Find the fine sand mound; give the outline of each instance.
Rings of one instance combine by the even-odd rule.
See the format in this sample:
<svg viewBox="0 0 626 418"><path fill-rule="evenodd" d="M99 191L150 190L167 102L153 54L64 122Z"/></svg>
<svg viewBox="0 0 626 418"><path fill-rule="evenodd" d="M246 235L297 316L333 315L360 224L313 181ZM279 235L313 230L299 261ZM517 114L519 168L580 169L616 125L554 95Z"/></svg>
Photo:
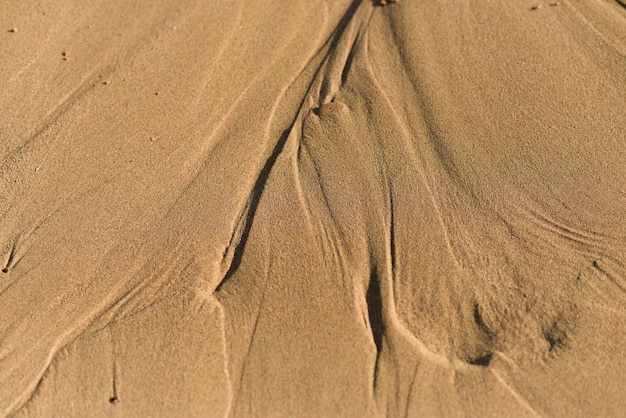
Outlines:
<svg viewBox="0 0 626 418"><path fill-rule="evenodd" d="M108 0L45 2L26 0L0 3L0 288L0 416L30 417L119 416L355 416L619 416L626 411L626 8L622 0L423 1L319 0L294 1Z"/></svg>

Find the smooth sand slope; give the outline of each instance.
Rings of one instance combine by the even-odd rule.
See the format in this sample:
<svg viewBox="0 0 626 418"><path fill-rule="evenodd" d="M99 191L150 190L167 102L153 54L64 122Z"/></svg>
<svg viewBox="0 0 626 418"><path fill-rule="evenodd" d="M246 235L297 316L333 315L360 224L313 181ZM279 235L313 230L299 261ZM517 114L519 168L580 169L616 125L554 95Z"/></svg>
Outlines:
<svg viewBox="0 0 626 418"><path fill-rule="evenodd" d="M620 0L423 1L405 0L381 6L365 0L140 1L136 0L47 1L0 1L0 268L0 416L30 417L57 416L343 416L620 416L626 413L626 8Z"/></svg>

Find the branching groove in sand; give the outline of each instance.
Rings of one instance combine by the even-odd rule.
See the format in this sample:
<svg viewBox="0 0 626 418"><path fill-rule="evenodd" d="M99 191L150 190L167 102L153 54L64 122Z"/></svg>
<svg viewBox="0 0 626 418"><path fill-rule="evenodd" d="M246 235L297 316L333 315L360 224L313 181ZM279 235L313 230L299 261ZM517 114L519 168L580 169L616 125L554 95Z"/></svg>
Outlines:
<svg viewBox="0 0 626 418"><path fill-rule="evenodd" d="M46 6L27 1L0 5L0 80L8 80L0 95L0 363L0 416L424 416L613 416L626 410L623 347L626 342L626 113L626 48L626 15L623 1L434 2L381 0L241 1L225 4L203 0L153 1L91 0L83 4Z"/></svg>

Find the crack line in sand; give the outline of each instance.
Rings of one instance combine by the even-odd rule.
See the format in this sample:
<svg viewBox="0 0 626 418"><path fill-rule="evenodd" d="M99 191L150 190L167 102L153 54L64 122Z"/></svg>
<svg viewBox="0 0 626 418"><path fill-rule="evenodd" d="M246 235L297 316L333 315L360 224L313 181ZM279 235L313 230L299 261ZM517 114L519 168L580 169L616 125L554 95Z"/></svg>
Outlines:
<svg viewBox="0 0 626 418"><path fill-rule="evenodd" d="M117 404L120 400L118 392L118 371L116 342L114 333L114 329L115 323L111 323L109 327L110 340L111 352L111 358L112 362L111 366L112 386L112 392L111 396L108 401L113 405Z"/></svg>
<svg viewBox="0 0 626 418"><path fill-rule="evenodd" d="M269 245L266 249L266 258L265 273L264 275L265 279L262 287L260 300L250 339L244 359L239 378L239 382L236 393L231 400L231 408L233 408L239 398L243 388L243 382L247 367L249 362L249 358L255 339L260 319L260 315L265 302L265 298L267 287L266 285L270 274L272 261L270 248Z"/></svg>
<svg viewBox="0 0 626 418"><path fill-rule="evenodd" d="M514 398L534 416L539 418L543 416L533 408L529 402L516 391L514 390L512 386L507 383L494 369L490 368L490 372L495 376L498 381Z"/></svg>
<svg viewBox="0 0 626 418"><path fill-rule="evenodd" d="M248 206L245 214L243 217L244 221L242 227L241 238L238 239L232 250L232 260L228 269L224 277L217 286L215 290L217 293L221 288L232 276L238 268L241 262L243 254L250 232L258 206L272 169L283 149L288 137L288 131L285 131L274 148L272 153L263 166L253 187L251 195L248 200Z"/></svg>

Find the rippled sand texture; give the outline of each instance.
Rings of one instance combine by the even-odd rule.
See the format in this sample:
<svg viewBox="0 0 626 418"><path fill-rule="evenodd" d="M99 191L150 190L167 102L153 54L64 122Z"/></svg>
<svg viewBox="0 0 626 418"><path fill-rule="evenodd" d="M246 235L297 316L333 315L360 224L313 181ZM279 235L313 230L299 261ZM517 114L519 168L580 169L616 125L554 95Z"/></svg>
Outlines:
<svg viewBox="0 0 626 418"><path fill-rule="evenodd" d="M28 0L0 4L0 265L0 414L17 416L617 416L626 410L626 7L617 0L501 1L403 1L382 5L363 0L233 1L100 0L51 2Z"/></svg>

